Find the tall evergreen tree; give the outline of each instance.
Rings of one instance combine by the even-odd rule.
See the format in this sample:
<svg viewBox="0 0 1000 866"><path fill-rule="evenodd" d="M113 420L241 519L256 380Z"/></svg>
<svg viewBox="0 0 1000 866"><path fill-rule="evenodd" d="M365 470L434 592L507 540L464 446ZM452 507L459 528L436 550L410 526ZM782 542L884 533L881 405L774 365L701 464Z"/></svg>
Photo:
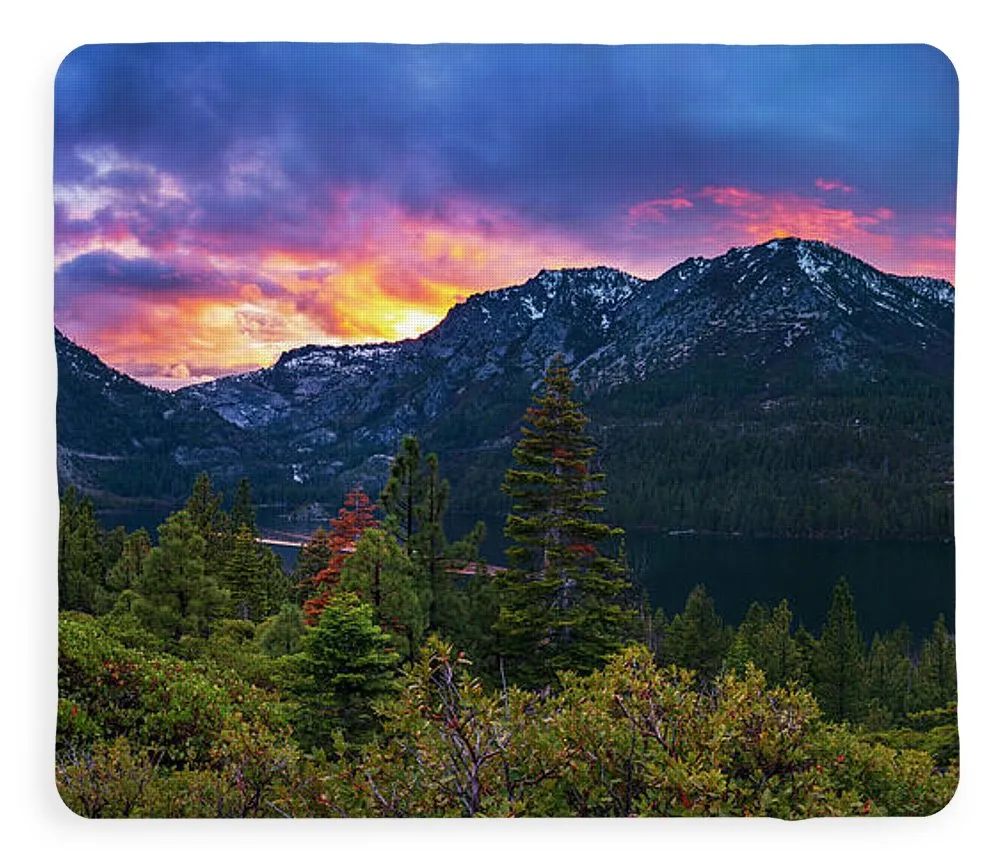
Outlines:
<svg viewBox="0 0 1000 866"><path fill-rule="evenodd" d="M104 579L104 556L101 527L94 514L91 501L85 497L80 497L75 488L69 487L61 498L58 549L58 601L60 609L94 613L96 599Z"/></svg>
<svg viewBox="0 0 1000 866"><path fill-rule="evenodd" d="M940 615L934 623L931 635L923 641L915 678L915 698L920 709L938 709L957 701L957 676L955 646L954 640L947 628L944 617Z"/></svg>
<svg viewBox="0 0 1000 866"><path fill-rule="evenodd" d="M385 530L370 528L362 534L353 553L345 563L341 575L341 587L344 591L353 592L363 601L372 606L377 624L386 632L394 636L399 650L411 663L416 657L417 650L427 628L430 590L405 553Z"/></svg>
<svg viewBox="0 0 1000 866"><path fill-rule="evenodd" d="M331 545L329 531L326 527L320 526L311 535L308 541L299 550L291 577L292 592L297 602L301 605L315 592L314 578L329 566L331 555Z"/></svg>
<svg viewBox="0 0 1000 866"><path fill-rule="evenodd" d="M243 527L247 528L252 538L256 538L258 533L255 512L253 506L249 479L243 477L239 483L234 498L234 503L229 515L232 531L238 534Z"/></svg>
<svg viewBox="0 0 1000 866"><path fill-rule="evenodd" d="M914 664L910 656L910 632L904 625L885 637L877 634L873 637L867 660L867 693L869 700L869 717L873 719L884 718L888 723L900 719L910 712L913 701Z"/></svg>
<svg viewBox="0 0 1000 866"><path fill-rule="evenodd" d="M403 437L399 450L390 467L389 477L378 501L386 516L384 521L385 527L396 535L405 553L411 557L415 552L416 537L420 526L419 508L424 495L425 479L421 464L421 451L417 438L411 434Z"/></svg>
<svg viewBox="0 0 1000 866"><path fill-rule="evenodd" d="M856 721L860 718L865 702L865 649L857 622L851 591L846 578L841 577L834 589L833 598L813 659L814 690L818 703L826 715L836 721Z"/></svg>
<svg viewBox="0 0 1000 866"><path fill-rule="evenodd" d="M196 478L190 495L184 508L205 541L204 558L206 570L218 581L226 560L232 549L233 538L230 528L228 517L222 506L223 494L214 490L210 477L207 472L201 472Z"/></svg>
<svg viewBox="0 0 1000 866"><path fill-rule="evenodd" d="M704 585L700 584L693 588L687 599L683 613L675 617L666 630L661 651L662 660L696 672L707 682L720 673L731 641L731 634L715 610L714 601L708 593ZM761 607L761 629L766 618L766 614Z"/></svg>
<svg viewBox="0 0 1000 866"><path fill-rule="evenodd" d="M301 639L305 632L305 625L303 621L300 608L291 602L287 602L282 605L277 614L261 626L259 634L259 642L262 650L269 656L273 658L298 652L301 647Z"/></svg>
<svg viewBox="0 0 1000 866"><path fill-rule="evenodd" d="M458 561L464 566L476 559L485 529L481 522L463 539L453 543L448 540L444 527L444 520L450 497L450 484L440 477L437 454L423 456L417 438L409 434L404 439L391 467L389 478L379 501L385 515L384 525L398 540L401 548L413 567L416 580L422 591L430 591L429 628L448 634L455 624L451 616L458 602L454 577L449 569Z"/></svg>
<svg viewBox="0 0 1000 866"><path fill-rule="evenodd" d="M620 560L603 554L600 547L620 537L621 531L600 522L603 476L590 468L597 448L585 429L589 421L573 397L573 382L561 356L556 356L548 367L541 388L526 413L521 439L513 450L514 464L506 473L503 491L511 497L512 507L504 531L513 544L506 550L511 567L497 578L501 601L496 628L508 672L524 685L538 685L552 680L559 669L589 672L623 644L632 613L620 603L628 586Z"/></svg>
<svg viewBox="0 0 1000 866"><path fill-rule="evenodd" d="M193 519L184 509L169 516L159 530L159 543L145 559L142 574L136 586L139 599L134 609L145 627L156 634L176 640L185 635L208 636L211 621L225 612L229 595L218 586L214 576L205 569L205 541Z"/></svg>
<svg viewBox="0 0 1000 866"><path fill-rule="evenodd" d="M800 684L804 681L807 667L799 645L792 634L793 615L786 599L783 599L772 612L771 617L764 630L763 639L758 666L764 673L769 684L773 686L785 685L795 682Z"/></svg>
<svg viewBox="0 0 1000 866"><path fill-rule="evenodd" d="M353 593L346 592L330 596L315 627L308 628L302 640L303 652L297 658L297 675L293 681L293 691L301 702L301 712L296 728L296 736L307 748L331 746L333 733L339 730L350 739L364 738L374 730L374 700L394 690L393 680L398 657L392 650L392 639L375 624L373 608L361 602Z"/></svg>
<svg viewBox="0 0 1000 866"><path fill-rule="evenodd" d="M260 622L280 605L286 593L285 580L277 557L269 548L256 540L247 524L243 523L234 540L233 549L223 565L222 572L223 583L230 594L233 614L238 618Z"/></svg>

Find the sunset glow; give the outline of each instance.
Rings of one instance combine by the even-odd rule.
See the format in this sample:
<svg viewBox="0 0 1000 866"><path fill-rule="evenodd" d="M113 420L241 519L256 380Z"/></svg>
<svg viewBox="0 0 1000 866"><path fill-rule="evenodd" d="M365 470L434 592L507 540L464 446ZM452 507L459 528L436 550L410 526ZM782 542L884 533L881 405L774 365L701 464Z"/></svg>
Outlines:
<svg viewBox="0 0 1000 866"><path fill-rule="evenodd" d="M67 57L56 79L55 224L55 325L111 365L154 386L172 388L272 364L283 351L308 343L331 344L401 339L423 334L469 294L520 283L544 268L608 265L654 278L680 261L788 235L828 241L886 271L953 279L957 87L948 59L926 46L751 48L692 46L468 46L206 45L87 45Z"/></svg>

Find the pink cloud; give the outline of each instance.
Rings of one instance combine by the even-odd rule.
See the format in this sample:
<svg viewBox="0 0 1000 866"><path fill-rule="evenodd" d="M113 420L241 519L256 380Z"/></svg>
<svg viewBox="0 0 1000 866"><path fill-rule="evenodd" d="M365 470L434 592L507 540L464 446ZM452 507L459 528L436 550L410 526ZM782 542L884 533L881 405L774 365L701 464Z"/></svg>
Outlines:
<svg viewBox="0 0 1000 866"><path fill-rule="evenodd" d="M664 214L665 209L677 211L693 208L694 204L687 198L678 196L666 199L654 199L637 203L629 209L629 217L636 222L642 221L665 222L666 218Z"/></svg>
<svg viewBox="0 0 1000 866"><path fill-rule="evenodd" d="M835 190L846 193L854 192L854 187L848 185L839 180L833 179L828 180L823 178L817 178L815 181L815 186L822 191L831 191Z"/></svg>

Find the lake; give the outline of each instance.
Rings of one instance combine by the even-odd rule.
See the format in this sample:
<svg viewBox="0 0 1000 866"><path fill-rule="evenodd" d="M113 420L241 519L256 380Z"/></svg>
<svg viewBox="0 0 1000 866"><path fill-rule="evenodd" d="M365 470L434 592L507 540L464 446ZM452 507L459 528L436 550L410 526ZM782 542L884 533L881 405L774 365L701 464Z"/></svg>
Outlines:
<svg viewBox="0 0 1000 866"><path fill-rule="evenodd" d="M917 640L926 635L937 616L943 613L950 630L954 629L955 585L955 545L949 542L762 539L693 535L677 535L641 529L627 530L627 552L635 577L646 588L652 605L671 615L682 610L689 591L700 582L706 586L722 619L736 627L754 599L771 606L787 598L796 620L818 637L838 578L845 576L850 583L860 626L867 640L876 632L885 633L906 622ZM143 525L153 533L166 514L150 512L105 512L98 516L106 528L120 523L130 530ZM307 537L320 523L294 523L270 518L262 510L257 517L264 535ZM502 522L490 523L482 554L490 563L505 564ZM471 526L471 520L460 515L449 519L448 536L455 539ZM293 568L298 552L296 547L274 546L287 570Z"/></svg>

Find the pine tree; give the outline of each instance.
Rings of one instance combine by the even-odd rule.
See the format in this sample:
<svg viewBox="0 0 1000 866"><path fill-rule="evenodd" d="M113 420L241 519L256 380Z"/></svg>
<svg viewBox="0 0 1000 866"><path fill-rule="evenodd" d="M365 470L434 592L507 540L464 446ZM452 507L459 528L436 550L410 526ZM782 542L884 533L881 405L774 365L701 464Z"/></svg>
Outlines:
<svg viewBox="0 0 1000 866"><path fill-rule="evenodd" d="M700 584L693 588L687 599L683 613L675 617L666 630L661 654L665 661L698 673L704 682L710 680L720 673L731 641L731 636L714 606L714 601L708 593L704 585Z"/></svg>
<svg viewBox="0 0 1000 866"><path fill-rule="evenodd" d="M791 630L793 615L786 599L783 599L773 611L770 620L764 630L762 646L758 666L764 673L771 687L803 682L807 668L800 646L793 636Z"/></svg>
<svg viewBox="0 0 1000 866"><path fill-rule="evenodd" d="M885 637L877 634L873 637L867 661L867 681L866 688L869 699L869 717L873 719L884 717L888 723L903 718L911 709L913 688L914 666L910 656L910 632L904 625Z"/></svg>
<svg viewBox="0 0 1000 866"><path fill-rule="evenodd" d="M353 593L345 592L330 597L315 626L308 629L302 640L303 652L297 659L297 676L293 683L293 690L300 701L302 710L295 734L306 747L325 747L331 745L331 735L338 729L351 739L362 738L374 729L373 701L394 690L393 680L398 657L392 650L392 639L376 625L372 608L361 602Z"/></svg>
<svg viewBox="0 0 1000 866"><path fill-rule="evenodd" d="M400 449L392 464L388 481L378 501L385 514L384 525L398 540L403 551L412 564L421 592L430 591L429 628L447 633L455 624L449 615L456 605L454 579L448 569L450 564L460 560L463 565L476 559L485 530L481 522L466 537L455 543L449 542L444 529L444 518L449 503L450 489L448 481L440 477L437 454L422 455L417 438L409 434L403 438Z"/></svg>
<svg viewBox="0 0 1000 866"><path fill-rule="evenodd" d="M230 512L230 520L232 531L238 533L245 526L248 530L252 538L256 538L258 532L255 520L255 512L252 505L250 484L248 478L241 478L235 494L233 507Z"/></svg>
<svg viewBox="0 0 1000 866"><path fill-rule="evenodd" d="M232 551L223 565L222 574L224 585L229 591L234 613L237 618L260 622L283 600L279 595L276 585L282 581L275 574L276 569L280 571L272 551L255 539L248 525L244 522L235 537Z"/></svg>
<svg viewBox="0 0 1000 866"><path fill-rule="evenodd" d="M828 717L836 721L858 721L864 708L865 690L865 649L857 623L851 591L847 579L842 576L835 587L831 605L813 659L813 673L815 681L815 695L821 708Z"/></svg>
<svg viewBox="0 0 1000 866"><path fill-rule="evenodd" d="M210 622L223 614L228 603L228 594L218 586L214 577L205 567L205 541L193 519L184 509L169 516L159 530L159 543L145 559L142 574L136 586L139 599L134 610L146 628L156 634L176 640L186 635L208 636Z"/></svg>
<svg viewBox="0 0 1000 866"><path fill-rule="evenodd" d="M102 531L93 511L93 505L88 498L80 497L74 487L69 487L61 498L58 549L58 601L60 610L72 610L94 613L96 599L104 578L104 553L101 541Z"/></svg>
<svg viewBox="0 0 1000 866"><path fill-rule="evenodd" d="M416 436L408 435L403 437L400 448L391 465L388 481L380 496L379 503L386 515L384 523L389 530L395 534L406 554L411 557L415 552L415 543L420 523L418 513L424 493L425 480L421 465L421 450Z"/></svg>
<svg viewBox="0 0 1000 866"><path fill-rule="evenodd" d="M749 607L743 621L737 630L726 657L727 666L738 674L742 673L748 663L753 662L758 668L762 667L761 662L762 650L769 618L766 608L759 602L753 601Z"/></svg>
<svg viewBox="0 0 1000 866"><path fill-rule="evenodd" d="M277 614L260 627L259 642L262 650L269 656L273 658L298 652L301 647L301 639L305 632L305 626L302 620L300 608L294 604L289 602L282 605Z"/></svg>
<svg viewBox="0 0 1000 866"><path fill-rule="evenodd" d="M184 509L194 523L205 542L204 560L207 571L214 576L219 575L228 556L231 552L233 539L227 515L222 506L223 498L222 494L214 490L209 474L202 471L197 477Z"/></svg>
<svg viewBox="0 0 1000 866"><path fill-rule="evenodd" d="M320 526L312 534L307 543L300 548L292 574L290 579L296 601L301 605L312 595L315 589L314 578L329 566L331 555L331 549L329 532L326 527Z"/></svg>
<svg viewBox="0 0 1000 866"><path fill-rule="evenodd" d="M934 624L931 635L923 641L915 678L915 697L919 709L934 709L946 707L957 700L957 679L955 643L947 628L944 617L940 615Z"/></svg>
<svg viewBox="0 0 1000 866"><path fill-rule="evenodd" d="M362 601L372 606L378 626L396 638L398 650L411 662L416 658L417 649L428 626L429 590L424 581L420 580L411 561L393 538L384 530L371 528L366 530L358 541L353 553L344 564L341 575L341 590L355 593Z"/></svg>
<svg viewBox="0 0 1000 866"><path fill-rule="evenodd" d="M511 567L497 579L501 602L496 628L508 673L524 685L537 685L552 681L557 670L591 671L623 644L631 616L620 602L628 586L619 560L602 554L600 547L621 536L621 532L598 521L604 492L600 486L603 476L589 468L597 449L585 430L588 420L572 397L573 383L560 355L549 365L540 391L527 411L521 439L513 450L514 466L507 471L503 490L513 501L504 531L514 544L506 550Z"/></svg>

